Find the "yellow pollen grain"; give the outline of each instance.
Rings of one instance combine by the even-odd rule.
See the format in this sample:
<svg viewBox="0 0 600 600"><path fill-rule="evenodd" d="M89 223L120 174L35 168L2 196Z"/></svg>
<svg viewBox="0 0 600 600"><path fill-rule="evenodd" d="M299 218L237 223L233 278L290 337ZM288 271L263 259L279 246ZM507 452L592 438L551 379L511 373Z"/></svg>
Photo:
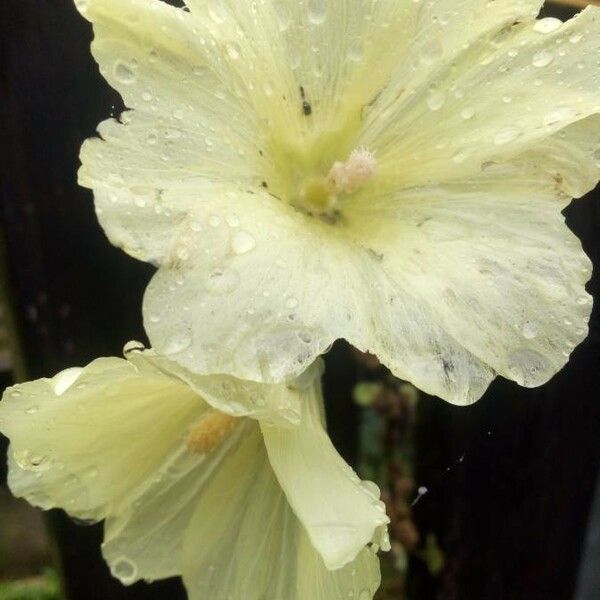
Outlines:
<svg viewBox="0 0 600 600"><path fill-rule="evenodd" d="M235 428L238 425L239 419L215 410L210 410L192 427L188 435L187 444L188 449L192 452L200 454L208 454L222 443L225 439Z"/></svg>

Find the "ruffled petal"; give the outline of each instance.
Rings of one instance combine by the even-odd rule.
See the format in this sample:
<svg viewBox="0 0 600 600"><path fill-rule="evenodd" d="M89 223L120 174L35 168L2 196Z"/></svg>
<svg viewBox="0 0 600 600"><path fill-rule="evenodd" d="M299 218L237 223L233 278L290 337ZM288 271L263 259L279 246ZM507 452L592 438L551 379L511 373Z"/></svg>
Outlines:
<svg viewBox="0 0 600 600"><path fill-rule="evenodd" d="M79 372L70 369L51 379L43 379L14 386L6 391L0 404L0 429L10 440L11 463L19 467L10 469L9 482L13 493L44 509L60 507L79 519L101 520L137 487L154 475L162 463L181 443L192 421L206 410L206 404L192 391L176 379L165 377L149 370L141 371L126 360L108 358L96 360Z"/></svg>
<svg viewBox="0 0 600 600"><path fill-rule="evenodd" d="M199 206L195 214L204 231L182 241L180 258L163 264L147 289L144 303L145 325L154 347L162 354L197 373L223 372L258 381L283 381L303 371L338 338L344 337L359 348L376 353L399 377L413 381L420 389L461 402L471 402L481 395L493 377L493 371L471 355L439 326L410 288L393 279L381 268L380 257L371 249L355 244L345 227L334 227L303 215L268 194L224 193L219 207Z"/></svg>
<svg viewBox="0 0 600 600"><path fill-rule="evenodd" d="M589 7L565 24L554 18L524 23L519 19L493 37L483 37L463 46L460 53L450 62L441 60L426 78L405 68L382 93L366 115L361 144L377 154L380 166L379 185L392 189L454 181L478 175L481 165L490 161L505 162L524 152L568 126L600 112L598 85L600 73L596 58L600 50L600 8ZM481 4L482 11L489 6Z"/></svg>
<svg viewBox="0 0 600 600"><path fill-rule="evenodd" d="M480 176L467 181L403 191L389 197L357 199L350 212L355 220L354 231L382 256L382 268L420 297L419 301L442 327L471 353L498 373L531 388L545 383L564 365L573 349L587 336L592 300L584 288L591 275L591 264L578 241L565 224L561 211L574 193L583 193L598 179L600 165L592 152L600 146L600 119L594 118L572 126L509 163L489 163ZM454 358L447 367L452 371L459 362Z"/></svg>
<svg viewBox="0 0 600 600"><path fill-rule="evenodd" d="M315 382L303 395L302 421L299 427L286 430L260 423L270 463L286 495L288 501L307 533L313 545L323 558L327 568L333 570L341 568L351 563L369 543L389 551L386 528L389 522L377 486L369 482L362 482L336 451L325 431L322 419L322 401L319 382Z"/></svg>
<svg viewBox="0 0 600 600"><path fill-rule="evenodd" d="M319 360L307 369L297 381L270 385L266 385L225 375L197 375L182 367L176 362L169 360L153 351L147 351L133 356L129 359L135 363L147 364L163 372L170 377L176 377L186 384L206 402L219 411L234 417L248 417L281 427L289 427L300 422L303 401L301 396L306 386L319 380L322 371Z"/></svg>
<svg viewBox="0 0 600 600"><path fill-rule="evenodd" d="M284 493L271 468L259 428L254 425L231 453L215 474L210 484L201 496L185 538L183 559L184 563L184 580L191 600L243 598L247 600L345 600L349 598L372 599L380 581L377 557L371 549L364 549L353 563L341 570L328 571L290 507ZM318 469L318 465L310 465L311 469Z"/></svg>
<svg viewBox="0 0 600 600"><path fill-rule="evenodd" d="M264 130L248 108L247 91L239 87L236 74L211 44L212 36L186 12L156 0L90 0L79 5L86 8L84 14L93 23L95 36L92 49L101 71L111 85L120 92L126 105L135 110L124 113L119 120L111 119L99 124L99 137L88 140L82 147L79 179L81 184L94 190L99 218L111 241L136 257L151 262L159 262L174 231L190 206L206 197L207 179L235 181L239 185L259 185L268 170L264 157Z"/></svg>

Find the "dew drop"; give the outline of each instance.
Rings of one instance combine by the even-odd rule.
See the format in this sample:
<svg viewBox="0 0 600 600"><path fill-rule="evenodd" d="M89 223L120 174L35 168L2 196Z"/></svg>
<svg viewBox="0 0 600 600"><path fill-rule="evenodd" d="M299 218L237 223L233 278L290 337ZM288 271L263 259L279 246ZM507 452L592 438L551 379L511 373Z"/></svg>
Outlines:
<svg viewBox="0 0 600 600"><path fill-rule="evenodd" d="M548 34L556 31L562 27L563 23L560 19L549 17L538 20L534 26L534 31L539 33Z"/></svg>
<svg viewBox="0 0 600 600"><path fill-rule="evenodd" d="M536 325L530 321L527 321L523 326L522 332L524 337L527 339L534 339L538 333L538 329Z"/></svg>
<svg viewBox="0 0 600 600"><path fill-rule="evenodd" d="M371 592L367 589L363 589L360 593L358 597L358 600L372 600L372 596Z"/></svg>
<svg viewBox="0 0 600 600"><path fill-rule="evenodd" d="M232 213L226 216L225 219L228 225L233 228L237 227L241 224L239 218L236 214Z"/></svg>
<svg viewBox="0 0 600 600"><path fill-rule="evenodd" d="M127 84L131 84L135 82L136 76L131 67L126 63L120 60L117 60L114 66L114 73L116 78L120 83Z"/></svg>
<svg viewBox="0 0 600 600"><path fill-rule="evenodd" d="M111 564L111 571L114 577L118 579L123 583L127 585L132 583L136 580L137 574L137 569L131 561L125 557L119 557Z"/></svg>
<svg viewBox="0 0 600 600"><path fill-rule="evenodd" d="M544 118L544 125L549 126L566 121L574 117L575 111L571 107L565 106L559 106L546 114Z"/></svg>
<svg viewBox="0 0 600 600"><path fill-rule="evenodd" d="M299 303L297 299L292 297L290 297L286 302L286 307L289 309L293 309L297 307Z"/></svg>
<svg viewBox="0 0 600 600"><path fill-rule="evenodd" d="M520 348L511 353L507 358L507 368L510 375L516 382L526 387L539 385L546 375L548 368L548 364L546 360L542 355L535 351L527 348Z"/></svg>
<svg viewBox="0 0 600 600"><path fill-rule="evenodd" d="M308 17L311 24L318 25L322 25L327 19L327 8L325 0L312 0L309 6Z"/></svg>
<svg viewBox="0 0 600 600"><path fill-rule="evenodd" d="M348 56L350 60L357 63L362 61L364 56L364 47L361 39L353 41L350 45L348 52Z"/></svg>
<svg viewBox="0 0 600 600"><path fill-rule="evenodd" d="M532 60L532 64L534 67L541 68L545 67L549 65L553 62L554 58L554 53L546 49L545 49L535 54Z"/></svg>
<svg viewBox="0 0 600 600"><path fill-rule="evenodd" d="M569 41L572 44L576 44L580 42L583 38L583 35L579 34L574 34L570 36Z"/></svg>
<svg viewBox="0 0 600 600"><path fill-rule="evenodd" d="M66 391L74 384L82 373L83 369L78 367L74 367L62 371L53 377L50 383L54 393L58 396L62 395Z"/></svg>
<svg viewBox="0 0 600 600"><path fill-rule="evenodd" d="M445 102L445 95L439 91L433 90L432 92L431 90L427 99L427 104L430 110L435 111L440 110L443 106Z"/></svg>
<svg viewBox="0 0 600 600"><path fill-rule="evenodd" d="M123 355L126 356L132 353L136 353L143 352L145 348L144 344L140 342L135 340L131 340L124 345L123 350Z"/></svg>
<svg viewBox="0 0 600 600"><path fill-rule="evenodd" d="M165 354L171 355L174 354L178 354L184 351L190 347L192 343L192 339L191 334L187 331L181 331L170 336L167 340L164 349Z"/></svg>
<svg viewBox="0 0 600 600"><path fill-rule="evenodd" d="M461 112L461 117L465 120L469 120L473 118L476 112L474 108L472 107L465 107Z"/></svg>
<svg viewBox="0 0 600 600"><path fill-rule="evenodd" d="M279 30L282 32L286 31L289 27L291 23L291 16L288 8L285 2L279 0L274 3L274 7L278 24L279 26Z"/></svg>
<svg viewBox="0 0 600 600"><path fill-rule="evenodd" d="M232 248L235 253L239 255L245 254L253 250L256 246L256 241L254 237L249 233L245 231L238 231L234 236L232 242Z"/></svg>

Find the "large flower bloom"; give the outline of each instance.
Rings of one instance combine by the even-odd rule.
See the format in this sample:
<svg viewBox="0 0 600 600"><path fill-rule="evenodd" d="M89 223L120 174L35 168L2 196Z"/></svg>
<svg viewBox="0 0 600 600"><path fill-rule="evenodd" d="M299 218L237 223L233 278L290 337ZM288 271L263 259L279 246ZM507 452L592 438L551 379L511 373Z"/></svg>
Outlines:
<svg viewBox="0 0 600 600"><path fill-rule="evenodd" d="M43 379L9 388L0 404L0 430L9 437L9 484L13 493L42 508L61 507L76 518L97 521L106 518L103 551L114 575L126 584L182 574L191 600L370 600L379 584L378 546L387 546L386 517L376 486L360 480L335 451L323 428L319 367L314 365L293 386L256 384L228 377L194 376L150 351L128 353L128 359L102 358L81 369L69 369L50 379Z"/></svg>
<svg viewBox="0 0 600 600"><path fill-rule="evenodd" d="M378 356L396 375L454 403L476 401L498 373L528 387L542 384L561 368L574 347L585 337L592 303L584 288L591 265L560 213L570 200L591 190L600 176L600 67L600 10L591 7L566 24L556 19L536 20L541 0L254 0L186 0L187 9L173 8L157 0L87 0L78 4L95 29L93 52L105 77L132 110L99 126L100 138L89 140L82 149L81 184L94 189L97 211L110 240L133 256L160 266L145 296L145 325L155 348L197 373L222 372L257 381L280 381L300 372L340 336Z"/></svg>

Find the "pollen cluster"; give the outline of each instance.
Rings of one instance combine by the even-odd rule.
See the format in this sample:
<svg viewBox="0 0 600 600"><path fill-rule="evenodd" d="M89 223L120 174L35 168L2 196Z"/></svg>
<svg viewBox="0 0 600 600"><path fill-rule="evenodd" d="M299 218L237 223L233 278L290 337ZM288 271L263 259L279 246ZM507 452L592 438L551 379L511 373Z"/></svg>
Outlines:
<svg viewBox="0 0 600 600"><path fill-rule="evenodd" d="M377 161L373 153L363 148L361 148L353 151L347 161L343 162L339 161L335 162L327 177L327 182L330 192L336 195L341 193L350 194L358 189L374 175L377 169Z"/></svg>
<svg viewBox="0 0 600 600"><path fill-rule="evenodd" d="M208 454L220 445L239 423L239 419L215 410L210 410L191 428L188 435L187 444L188 449L192 452L200 454Z"/></svg>

